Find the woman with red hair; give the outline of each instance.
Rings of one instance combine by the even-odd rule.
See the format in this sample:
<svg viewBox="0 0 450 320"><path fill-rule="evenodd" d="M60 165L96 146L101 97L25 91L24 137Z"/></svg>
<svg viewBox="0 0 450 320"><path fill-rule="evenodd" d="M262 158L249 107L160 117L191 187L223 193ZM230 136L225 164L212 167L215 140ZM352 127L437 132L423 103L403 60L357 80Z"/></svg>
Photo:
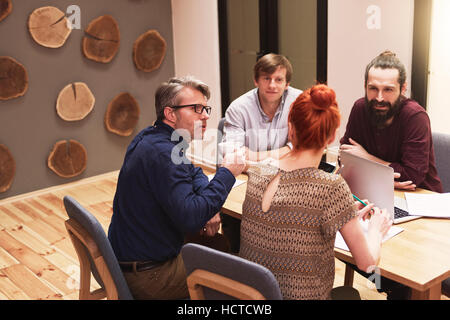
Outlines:
<svg viewBox="0 0 450 320"><path fill-rule="evenodd" d="M386 210L381 210L369 204L363 208L354 201L348 185L340 175L331 174L318 169L319 164L325 148L334 141L340 124L340 115L334 90L321 83L305 91L292 103L288 120L289 137L294 149L274 163L260 163L249 168L247 192L243 207L240 256L265 266L273 272L279 283L284 299L330 299L335 275L334 244L337 231L340 231L360 269L369 272L373 271L379 259L382 239L392 224ZM358 219L367 217L372 212L367 236L364 234Z"/></svg>

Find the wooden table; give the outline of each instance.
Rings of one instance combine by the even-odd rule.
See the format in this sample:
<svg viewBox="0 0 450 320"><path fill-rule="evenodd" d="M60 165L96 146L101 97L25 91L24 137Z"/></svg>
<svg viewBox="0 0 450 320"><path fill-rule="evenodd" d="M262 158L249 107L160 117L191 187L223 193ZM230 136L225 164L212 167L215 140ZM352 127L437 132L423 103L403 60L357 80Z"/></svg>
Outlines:
<svg viewBox="0 0 450 320"><path fill-rule="evenodd" d="M450 276L450 219L421 218L396 225L405 230L384 243L381 252L381 258L378 267L381 274L385 277L406 285L412 289L412 299L440 299L441 293L441 282ZM221 211L240 220L242 213L242 205L244 201L247 184L245 183L233 189L230 193ZM341 260L356 264L350 252L335 248L335 256ZM353 269L346 267L346 284L351 284L353 280ZM238 179L248 180L246 175L240 175ZM404 197L403 192L396 191L397 196ZM427 193L427 190L419 190L415 192Z"/></svg>

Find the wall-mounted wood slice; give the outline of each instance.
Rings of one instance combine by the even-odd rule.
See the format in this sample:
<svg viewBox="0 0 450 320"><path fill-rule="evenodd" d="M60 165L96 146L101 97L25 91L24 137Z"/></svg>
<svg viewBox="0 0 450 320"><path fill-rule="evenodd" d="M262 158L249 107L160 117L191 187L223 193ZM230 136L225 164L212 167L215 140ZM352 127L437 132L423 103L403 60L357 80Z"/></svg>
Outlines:
<svg viewBox="0 0 450 320"><path fill-rule="evenodd" d="M103 63L108 63L115 57L120 45L120 33L118 25L115 19L109 15L103 15L91 21L85 31L86 34L82 41L82 50L86 58L95 61Z"/></svg>
<svg viewBox="0 0 450 320"><path fill-rule="evenodd" d="M158 31L154 30L149 30L143 34L138 37L134 44L133 49L133 57L135 65L139 70L146 72L150 72L160 67L165 55L167 46L164 38L160 35Z"/></svg>
<svg viewBox="0 0 450 320"><path fill-rule="evenodd" d="M0 0L0 21L1 21L7 17L12 11L12 5L11 0Z"/></svg>
<svg viewBox="0 0 450 320"><path fill-rule="evenodd" d="M10 187L13 181L15 173L16 167L15 161L10 152L8 148L4 145L0 144L0 193L7 191Z"/></svg>
<svg viewBox="0 0 450 320"><path fill-rule="evenodd" d="M75 82L64 87L60 92L57 98L56 107L57 114L64 120L69 121L75 121L84 119L91 111L93 109L95 102L95 98L91 91L85 83L81 82Z"/></svg>
<svg viewBox="0 0 450 320"><path fill-rule="evenodd" d="M30 15L28 21L28 29L33 39L39 44L45 47L52 48L58 48L64 45L72 30L71 24L62 11L55 7L49 6L43 7L34 10Z"/></svg>
<svg viewBox="0 0 450 320"><path fill-rule="evenodd" d="M61 177L68 178L76 176L82 173L86 169L87 163L87 152L85 148L82 144L75 140L61 140L56 143L53 148L48 158L48 167L54 172Z"/></svg>
<svg viewBox="0 0 450 320"><path fill-rule="evenodd" d="M14 59L10 57L2 56L0 59L0 100L7 100L19 97L25 94L28 88L28 77L27 72L24 66Z"/></svg>
<svg viewBox="0 0 450 320"><path fill-rule="evenodd" d="M138 104L134 97L127 92L123 92L116 96L109 104L106 112L104 121L106 127L108 131L112 132L121 136L128 136L132 133L138 122L140 113L140 109Z"/></svg>

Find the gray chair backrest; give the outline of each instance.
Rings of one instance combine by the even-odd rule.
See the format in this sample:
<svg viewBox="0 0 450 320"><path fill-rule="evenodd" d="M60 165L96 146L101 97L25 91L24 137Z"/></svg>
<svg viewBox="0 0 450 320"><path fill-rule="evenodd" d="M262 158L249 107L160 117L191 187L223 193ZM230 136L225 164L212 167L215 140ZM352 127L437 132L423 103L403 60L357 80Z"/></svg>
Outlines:
<svg viewBox="0 0 450 320"><path fill-rule="evenodd" d="M200 245L192 243L189 243L184 245L181 251L185 266L187 276L197 269L205 270L229 278L247 285L256 289L268 300L282 300L282 295L277 280L270 270L263 266L239 257ZM204 291L205 299L214 300L230 299L232 297L205 287Z"/></svg>
<svg viewBox="0 0 450 320"><path fill-rule="evenodd" d="M216 169L218 169L220 164L222 163L222 156L219 152L219 143L221 143L223 139L224 128L225 118L221 118L220 122L219 120L218 129L217 139L216 148Z"/></svg>
<svg viewBox="0 0 450 320"><path fill-rule="evenodd" d="M444 192L450 192L450 135L448 134L433 132L432 135L436 163L437 171L442 183Z"/></svg>
<svg viewBox="0 0 450 320"><path fill-rule="evenodd" d="M65 208L69 218L73 219L79 223L89 234L93 238L99 249L110 272L118 292L118 296L120 300L132 300L133 298L119 265L116 257L109 241L101 225L98 221L92 214L79 204L76 200L69 196L65 196L63 200ZM103 287L103 285L96 267L86 247L85 250L91 262L92 273L99 284Z"/></svg>

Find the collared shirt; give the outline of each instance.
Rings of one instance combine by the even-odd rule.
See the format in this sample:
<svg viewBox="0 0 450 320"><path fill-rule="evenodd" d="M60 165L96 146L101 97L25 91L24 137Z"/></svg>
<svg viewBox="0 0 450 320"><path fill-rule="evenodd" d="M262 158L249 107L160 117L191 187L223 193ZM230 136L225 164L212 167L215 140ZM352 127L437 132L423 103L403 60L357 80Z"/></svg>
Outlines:
<svg viewBox="0 0 450 320"><path fill-rule="evenodd" d="M228 108L225 115L224 132L223 142L231 141L235 142L240 146L245 146L254 151L265 151L278 149L287 145L288 141L288 116L291 105L303 91L289 86L284 92L279 106L272 120L265 114L260 104L258 94L258 88L249 91L232 102Z"/></svg>
<svg viewBox="0 0 450 320"><path fill-rule="evenodd" d="M123 165L120 171L113 206L113 213L108 235L113 249L119 261L165 261L178 255L183 244L185 234L199 231L221 208L236 179L227 168L219 168L210 183L201 168L194 167L184 155L185 148L187 144L172 128L161 121L156 121L155 125L142 130L133 140L127 150Z"/></svg>
<svg viewBox="0 0 450 320"><path fill-rule="evenodd" d="M366 107L365 99L361 98L355 102L349 117L345 134L340 141L341 144L350 144L349 137L358 143L369 153L383 160L391 163L390 166L401 175L398 181L406 181L410 180L419 187L437 192L442 192L442 185L437 173L429 118L425 110L415 101L411 99L406 99L402 102L400 111L395 116L391 124L383 129L378 129L373 126L370 121L370 117Z"/></svg>

